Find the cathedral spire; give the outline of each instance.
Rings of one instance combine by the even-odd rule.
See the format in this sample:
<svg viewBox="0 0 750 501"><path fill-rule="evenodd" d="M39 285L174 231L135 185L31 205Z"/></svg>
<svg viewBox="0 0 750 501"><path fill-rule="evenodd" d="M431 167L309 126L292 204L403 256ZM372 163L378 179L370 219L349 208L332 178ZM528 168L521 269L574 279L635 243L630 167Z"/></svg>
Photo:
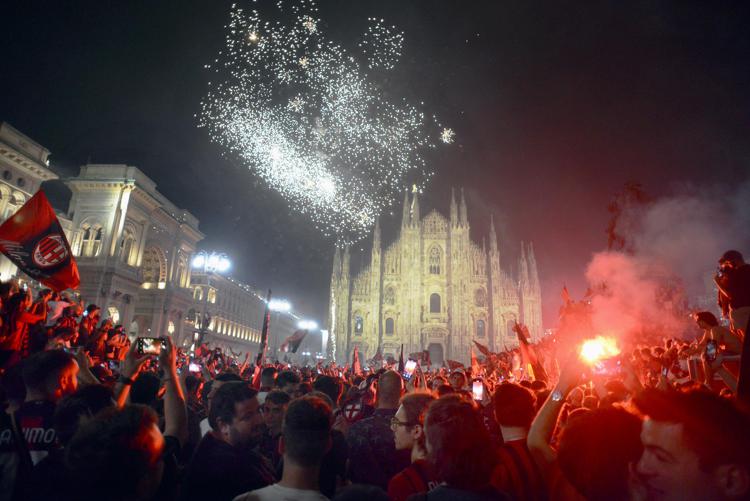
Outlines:
<svg viewBox="0 0 750 501"><path fill-rule="evenodd" d="M418 191L415 185L413 189L412 208L411 212L412 222L413 227L419 225L420 221L420 210L418 196Z"/></svg>
<svg viewBox="0 0 750 501"><path fill-rule="evenodd" d="M408 191L404 191L404 198L402 216L402 227L407 227L410 223L410 213L409 200Z"/></svg>
<svg viewBox="0 0 750 501"><path fill-rule="evenodd" d="M498 252L497 243L497 238L495 230L494 221L494 217L492 213L491 215L489 235L490 243L490 248L491 252L496 254Z"/></svg>
<svg viewBox="0 0 750 501"><path fill-rule="evenodd" d="M464 195L464 191L461 187L461 195L459 212L460 222L461 225L468 226L467 211Z"/></svg>
<svg viewBox="0 0 750 501"><path fill-rule="evenodd" d="M531 286L536 290L540 290L540 285L537 267L537 265L533 248L533 243L529 242L527 249L527 255L529 270L529 278Z"/></svg>
<svg viewBox="0 0 750 501"><path fill-rule="evenodd" d="M332 272L332 277L336 278L340 275L341 261L341 255L339 247L335 245L335 251L333 259Z"/></svg>
<svg viewBox="0 0 750 501"><path fill-rule="evenodd" d="M373 250L380 250L381 244L381 231L379 223L379 217L376 216L375 221L375 225L373 233Z"/></svg>
<svg viewBox="0 0 750 501"><path fill-rule="evenodd" d="M519 282L523 290L529 285L529 277L528 260L527 262L525 247L523 242L521 242L521 252L519 260Z"/></svg>
<svg viewBox="0 0 750 501"><path fill-rule="evenodd" d="M458 214L457 205L455 199L455 194L454 189L452 186L451 189L450 214L450 221L452 226L458 226Z"/></svg>
<svg viewBox="0 0 750 501"><path fill-rule="evenodd" d="M350 268L350 247L347 243L344 248L342 259L342 273L341 271L343 277L348 277Z"/></svg>

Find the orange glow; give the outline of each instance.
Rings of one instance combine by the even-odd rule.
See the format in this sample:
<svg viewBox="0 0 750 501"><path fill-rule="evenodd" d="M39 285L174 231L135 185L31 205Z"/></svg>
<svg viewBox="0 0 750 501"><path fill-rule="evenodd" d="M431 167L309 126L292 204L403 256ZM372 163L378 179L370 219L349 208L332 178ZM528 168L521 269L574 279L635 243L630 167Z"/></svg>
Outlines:
<svg viewBox="0 0 750 501"><path fill-rule="evenodd" d="M582 346L580 351L581 359L588 364L592 365L601 360L610 358L620 354L620 349L618 348L616 338L597 336L596 338L585 341Z"/></svg>

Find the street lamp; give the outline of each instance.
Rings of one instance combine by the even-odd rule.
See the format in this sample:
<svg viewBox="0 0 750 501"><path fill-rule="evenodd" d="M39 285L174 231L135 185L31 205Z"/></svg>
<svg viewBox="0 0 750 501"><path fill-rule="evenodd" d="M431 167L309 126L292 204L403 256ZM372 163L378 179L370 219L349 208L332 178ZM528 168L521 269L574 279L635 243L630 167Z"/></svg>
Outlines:
<svg viewBox="0 0 750 501"><path fill-rule="evenodd" d="M299 329L308 330L315 330L318 328L318 324L314 321L308 320L300 320L298 323L298 327Z"/></svg>
<svg viewBox="0 0 750 501"><path fill-rule="evenodd" d="M291 304L287 300L281 299L273 299L268 302L269 309L275 312L288 312L291 308Z"/></svg>
<svg viewBox="0 0 750 501"><path fill-rule="evenodd" d="M210 288L210 278L212 273L224 273L230 269L231 265L231 261L227 255L223 253L200 251L194 257L191 263L193 269L202 271L206 277L206 291L203 297L203 311L199 321L199 329L195 332L191 352L193 353L196 345L201 345L210 324L211 317L208 313L208 299Z"/></svg>

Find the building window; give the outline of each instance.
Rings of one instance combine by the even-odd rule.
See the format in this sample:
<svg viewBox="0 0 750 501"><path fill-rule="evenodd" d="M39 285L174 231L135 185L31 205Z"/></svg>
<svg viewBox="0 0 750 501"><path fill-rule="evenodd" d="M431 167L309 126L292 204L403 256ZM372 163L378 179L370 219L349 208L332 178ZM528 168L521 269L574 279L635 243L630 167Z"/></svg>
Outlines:
<svg viewBox="0 0 750 501"><path fill-rule="evenodd" d="M388 305L394 305L395 303L395 292L393 288L392 287L388 287L385 291L384 296L384 303Z"/></svg>
<svg viewBox="0 0 750 501"><path fill-rule="evenodd" d="M360 315L355 317L354 326L354 331L355 335L362 335L363 331L363 319Z"/></svg>
<svg viewBox="0 0 750 501"><path fill-rule="evenodd" d="M441 260L441 252L439 247L435 246L430 249L429 256L429 274L440 274Z"/></svg>
<svg viewBox="0 0 750 501"><path fill-rule="evenodd" d="M196 287L194 291L194 299L198 301L202 301L203 297L202 287Z"/></svg>
<svg viewBox="0 0 750 501"><path fill-rule="evenodd" d="M385 322L385 334L390 336L394 335L394 319L392 318L387 318Z"/></svg>
<svg viewBox="0 0 750 501"><path fill-rule="evenodd" d="M486 294L484 290L485 289L480 288L475 291L475 305L479 307L483 307L486 306Z"/></svg>
<svg viewBox="0 0 750 501"><path fill-rule="evenodd" d="M144 251L142 269L143 281L147 283L158 283L162 289L161 284L166 284L167 268L167 261L166 257L161 249L157 247L149 247Z"/></svg>
<svg viewBox="0 0 750 501"><path fill-rule="evenodd" d="M103 231L102 227L98 225L92 226L85 226L83 234L81 255L87 257L95 257L100 254L102 246L102 237Z"/></svg>
<svg viewBox="0 0 750 501"><path fill-rule="evenodd" d="M133 247L135 243L135 238L131 231L127 230L123 232L123 236L121 241L120 256L121 260L128 265L131 262L130 257Z"/></svg>
<svg viewBox="0 0 750 501"><path fill-rule="evenodd" d="M208 290L208 296L207 298L209 303L215 304L216 302L216 290L212 288Z"/></svg>
<svg viewBox="0 0 750 501"><path fill-rule="evenodd" d="M441 311L441 299L439 294L435 293L434 293L430 295L429 304L430 302L430 313L440 313Z"/></svg>
<svg viewBox="0 0 750 501"><path fill-rule="evenodd" d="M476 337L480 338L484 338L485 334L485 321L482 319L478 319L476 325Z"/></svg>

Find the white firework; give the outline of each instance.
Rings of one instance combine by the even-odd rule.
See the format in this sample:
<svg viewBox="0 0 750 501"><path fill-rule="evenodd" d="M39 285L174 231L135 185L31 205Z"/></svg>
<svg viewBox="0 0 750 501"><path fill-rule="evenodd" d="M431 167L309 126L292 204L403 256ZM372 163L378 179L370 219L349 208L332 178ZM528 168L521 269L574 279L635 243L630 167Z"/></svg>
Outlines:
<svg viewBox="0 0 750 501"><path fill-rule="evenodd" d="M336 234L343 242L353 242L365 235L377 216L398 199L404 188L414 182L423 186L431 175L424 154L435 145L436 121L403 99L386 98L380 84L367 70L391 70L402 53L403 35L386 26L382 20L372 19L357 52L347 51L324 35L313 0L301 0L288 6L284 1L276 4L279 20L263 20L257 10L246 11L234 4L227 27L226 45L215 62L207 67L215 74L201 105L199 124L207 128L213 140L218 142L287 199L292 208L308 215L326 235ZM294 20L289 22L290 11Z"/></svg>
<svg viewBox="0 0 750 501"><path fill-rule="evenodd" d="M443 143L448 144L449 144L453 143L455 139L455 135L454 131L450 128L444 128L441 133L440 135L440 139Z"/></svg>

